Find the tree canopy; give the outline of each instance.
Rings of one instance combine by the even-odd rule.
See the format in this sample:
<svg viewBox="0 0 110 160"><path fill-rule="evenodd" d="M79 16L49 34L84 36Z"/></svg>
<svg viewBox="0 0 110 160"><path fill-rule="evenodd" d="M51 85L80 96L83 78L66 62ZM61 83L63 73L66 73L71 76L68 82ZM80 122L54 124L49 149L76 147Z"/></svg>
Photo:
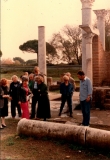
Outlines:
<svg viewBox="0 0 110 160"><path fill-rule="evenodd" d="M80 61L81 53L81 45L82 41L81 30L79 27L76 27L67 25L65 26L64 27L61 32L54 34L53 35L53 36L50 43L56 48L58 52L61 52L63 56L62 55L62 60L67 62L69 63L73 63L71 62L75 60L79 63L77 64L81 64L81 59Z"/></svg>
<svg viewBox="0 0 110 160"><path fill-rule="evenodd" d="M19 46L19 49L25 52L33 53L37 53L38 55L38 40L30 40L26 42ZM46 54L48 55L49 54L53 55L56 54L56 49L51 45L47 42L46 43Z"/></svg>
<svg viewBox="0 0 110 160"><path fill-rule="evenodd" d="M14 56L13 61L18 61L22 64L26 62L20 57L15 57Z"/></svg>

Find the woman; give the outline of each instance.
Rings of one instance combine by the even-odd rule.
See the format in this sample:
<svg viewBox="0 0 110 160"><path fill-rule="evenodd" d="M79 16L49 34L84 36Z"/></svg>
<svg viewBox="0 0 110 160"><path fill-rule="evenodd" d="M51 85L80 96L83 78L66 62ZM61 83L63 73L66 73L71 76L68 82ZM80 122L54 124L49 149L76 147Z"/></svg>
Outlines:
<svg viewBox="0 0 110 160"><path fill-rule="evenodd" d="M16 106L17 108L19 117L21 117L21 109L19 104L18 103L18 89L20 85L20 81L19 83L18 78L16 75L13 75L12 78L12 83L10 85L10 91L9 89L11 104L11 112L12 118L15 118L16 114Z"/></svg>
<svg viewBox="0 0 110 160"><path fill-rule="evenodd" d="M44 79L42 75L38 75L37 78L38 92L38 103L37 114L37 118L43 118L45 122L46 120L46 118L50 118L51 117L50 110L50 104L48 96L47 87L45 83L44 85Z"/></svg>
<svg viewBox="0 0 110 160"><path fill-rule="evenodd" d="M8 104L9 92L8 83L7 79L3 78L1 80L1 88L4 94L3 97L4 101L3 108L1 108L1 119L2 127L6 127L5 118L7 115L8 117Z"/></svg>
<svg viewBox="0 0 110 160"><path fill-rule="evenodd" d="M70 116L71 118L72 116L72 97L74 89L73 86L69 81L69 77L65 75L64 77L63 75L63 79L64 81L65 82L61 83L60 88L60 92L62 96L61 97L61 104L60 109L59 116L61 116L61 113L64 107L66 100L69 108Z"/></svg>
<svg viewBox="0 0 110 160"><path fill-rule="evenodd" d="M28 101L28 97L30 93L31 93L29 88L28 85L28 77L27 76L23 76L22 78L22 82L19 88L19 102L18 102L21 108L22 112L22 118L26 118L29 119L29 106L28 103L29 105Z"/></svg>
<svg viewBox="0 0 110 160"><path fill-rule="evenodd" d="M3 99L4 93L2 89L1 84L0 85L0 119L1 117L1 111L4 105L4 97ZM0 123L0 129L3 129L1 120Z"/></svg>

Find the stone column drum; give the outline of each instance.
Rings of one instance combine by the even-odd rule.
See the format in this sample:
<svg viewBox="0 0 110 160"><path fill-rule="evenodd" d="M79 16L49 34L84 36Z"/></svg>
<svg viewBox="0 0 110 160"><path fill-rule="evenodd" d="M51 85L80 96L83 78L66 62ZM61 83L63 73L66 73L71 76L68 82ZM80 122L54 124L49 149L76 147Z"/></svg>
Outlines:
<svg viewBox="0 0 110 160"><path fill-rule="evenodd" d="M110 151L110 131L103 130L99 129L91 128L87 128L86 135L86 146L88 147L100 149L103 149L107 151Z"/></svg>
<svg viewBox="0 0 110 160"><path fill-rule="evenodd" d="M104 9L100 9L102 10L94 10L95 15L96 13L97 19L97 26L99 30L100 34L100 36L99 34L100 38L104 51L105 49L105 16L107 15L107 11Z"/></svg>
<svg viewBox="0 0 110 160"><path fill-rule="evenodd" d="M82 25L91 25L92 21L92 3L96 0L81 0L82 4ZM86 42L85 38L82 37L82 69L85 73L86 75L86 66L87 68L86 59ZM85 34L85 31L82 30L82 35Z"/></svg>
<svg viewBox="0 0 110 160"><path fill-rule="evenodd" d="M38 137L48 137L57 139L70 141L71 143L75 143L83 145L85 144L85 136L86 128L85 128L81 126L72 125L68 124L64 124L49 122L39 121L33 120L29 120L24 118L22 119L18 122L17 129L17 134L20 135L24 135Z"/></svg>
<svg viewBox="0 0 110 160"><path fill-rule="evenodd" d="M43 26L39 26L38 29L38 65L41 73L45 75L47 75L46 62L46 49L45 34L45 27ZM47 78L48 77L44 76L45 82L47 85Z"/></svg>
<svg viewBox="0 0 110 160"><path fill-rule="evenodd" d="M87 33L89 34L84 34L83 37L85 38L86 42L86 75L90 78L91 82L93 81L93 77L92 72L93 74L92 69L92 39L94 35L93 33Z"/></svg>

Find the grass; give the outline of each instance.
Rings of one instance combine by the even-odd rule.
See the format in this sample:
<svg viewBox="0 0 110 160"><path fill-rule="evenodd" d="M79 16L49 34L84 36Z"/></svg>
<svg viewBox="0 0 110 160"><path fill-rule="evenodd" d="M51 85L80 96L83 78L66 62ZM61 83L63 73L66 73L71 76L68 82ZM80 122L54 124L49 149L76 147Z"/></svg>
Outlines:
<svg viewBox="0 0 110 160"><path fill-rule="evenodd" d="M72 66L67 67L65 66L64 68L59 66L57 67L47 67L47 75L48 77L52 77L53 79L53 81L59 81L60 79L61 74L63 73L70 72L72 76L75 80L78 80L77 75L77 71L78 73L79 68L76 68ZM10 68L10 71L8 67L4 69L1 74L1 78L3 78L12 79L10 78L14 75L17 75L19 77L24 74L25 71L29 71L29 74L31 70L26 68L27 69L23 68L20 70L15 70L16 67L12 68ZM33 73L33 68L32 71Z"/></svg>

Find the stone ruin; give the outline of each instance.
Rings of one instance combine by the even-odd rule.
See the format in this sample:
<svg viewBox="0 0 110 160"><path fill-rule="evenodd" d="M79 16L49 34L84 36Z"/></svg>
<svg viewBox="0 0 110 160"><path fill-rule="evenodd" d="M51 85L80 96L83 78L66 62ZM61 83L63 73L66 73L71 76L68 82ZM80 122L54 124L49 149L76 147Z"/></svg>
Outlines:
<svg viewBox="0 0 110 160"><path fill-rule="evenodd" d="M110 70L108 69L110 66L110 62L109 64L110 58L110 53L107 53L105 50L105 16L107 15L107 11L104 9L97 10L92 10L92 8L93 2L96 0L81 0L82 4L82 25L79 25L80 28L82 28L82 69L85 73L91 80L93 85L93 96L92 107L103 109L110 109ZM92 12L95 11L93 12L96 14L97 20L97 28L93 27L92 20Z"/></svg>
<svg viewBox="0 0 110 160"><path fill-rule="evenodd" d="M107 11L104 9L96 10L92 10L92 6L94 1L96 0L80 0L82 4L82 25L79 25L80 28L82 28L82 69L85 73L91 80L93 85L93 99L92 106L96 108L96 107L102 109L110 109L110 94L109 96L110 90L110 70L107 68L110 68L110 62L109 64L110 58L110 53L106 52L105 49L105 16L107 15ZM42 73L47 74L46 71L47 71L46 66L46 55L45 36L45 27L43 26L39 26L38 29L38 50L40 54L38 54L38 64L40 69ZM97 28L93 27L92 20L92 13L93 11L96 15L97 19ZM49 84L52 84L52 77L48 80ZM47 80L45 77L45 81L47 84Z"/></svg>

